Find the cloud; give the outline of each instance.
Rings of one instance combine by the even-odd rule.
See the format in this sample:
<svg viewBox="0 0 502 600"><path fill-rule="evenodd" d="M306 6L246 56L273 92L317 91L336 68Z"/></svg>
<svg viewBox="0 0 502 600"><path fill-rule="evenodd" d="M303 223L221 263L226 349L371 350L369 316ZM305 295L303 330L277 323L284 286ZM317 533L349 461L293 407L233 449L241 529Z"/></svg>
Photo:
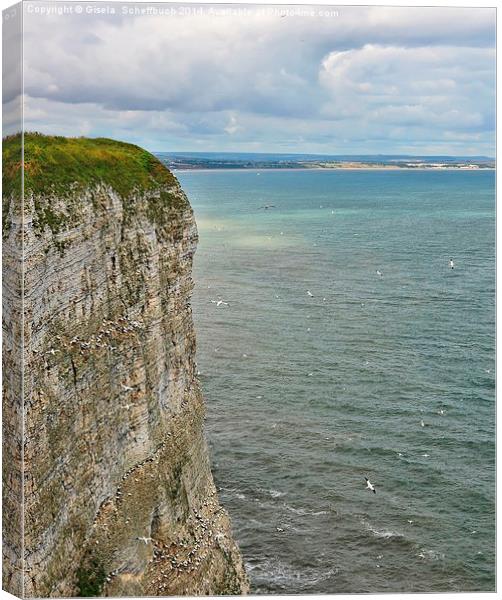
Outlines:
<svg viewBox="0 0 502 600"><path fill-rule="evenodd" d="M340 112L345 118L371 120L399 126L488 130L493 128L495 97L495 50L490 48L463 48L439 46L411 48L368 44L359 49L332 52L323 61L319 76L320 85L329 91L330 99L323 105L322 114L337 118Z"/></svg>
<svg viewBox="0 0 502 600"><path fill-rule="evenodd" d="M494 66L495 12L490 9L341 7L337 18L280 17L256 11L244 16L137 17L88 15L61 17L25 16L25 92L30 100L24 115L28 127L64 133L85 129L91 135L120 135L155 144L152 149L241 148L279 149L290 144L295 151L330 151L334 146L360 152L365 147L386 151L399 146L401 133L409 142L425 140L446 142L452 132L458 135L450 148L492 148L494 123Z"/></svg>
<svg viewBox="0 0 502 600"><path fill-rule="evenodd" d="M236 133L240 128L237 122L235 115L230 115L229 122L227 125L224 129L227 133L231 135Z"/></svg>

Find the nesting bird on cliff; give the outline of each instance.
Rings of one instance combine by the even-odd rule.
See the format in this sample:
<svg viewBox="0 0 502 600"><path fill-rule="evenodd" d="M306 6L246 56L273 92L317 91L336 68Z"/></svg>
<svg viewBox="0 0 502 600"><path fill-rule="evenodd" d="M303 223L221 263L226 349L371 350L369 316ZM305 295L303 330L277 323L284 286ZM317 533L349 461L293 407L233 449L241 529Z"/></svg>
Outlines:
<svg viewBox="0 0 502 600"><path fill-rule="evenodd" d="M145 546L149 542L153 541L151 537L147 537L141 536L143 537L136 537L137 542L138 541L141 541L145 543Z"/></svg>

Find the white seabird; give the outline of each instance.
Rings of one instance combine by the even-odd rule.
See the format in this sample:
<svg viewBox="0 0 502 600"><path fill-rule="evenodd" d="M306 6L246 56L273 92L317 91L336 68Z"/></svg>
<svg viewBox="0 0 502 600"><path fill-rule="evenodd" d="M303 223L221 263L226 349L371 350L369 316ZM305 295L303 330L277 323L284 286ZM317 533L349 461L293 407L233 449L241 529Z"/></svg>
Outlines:
<svg viewBox="0 0 502 600"><path fill-rule="evenodd" d="M367 485L367 489L368 489L374 493L376 494L376 490L374 486L371 483L368 478L365 477L365 480Z"/></svg>
<svg viewBox="0 0 502 600"><path fill-rule="evenodd" d="M313 297L313 295L310 290L307 290L307 294L309 297Z"/></svg>
<svg viewBox="0 0 502 600"><path fill-rule="evenodd" d="M130 386L126 385L122 383L121 382L121 386L124 391L129 392L127 391L132 391L134 388Z"/></svg>
<svg viewBox="0 0 502 600"><path fill-rule="evenodd" d="M376 271L377 275L381 277L382 275L383 277L383 273L379 270L377 269Z"/></svg>
<svg viewBox="0 0 502 600"><path fill-rule="evenodd" d="M449 266L453 271L455 264L454 266L454 262L452 258L450 258L449 261Z"/></svg>
<svg viewBox="0 0 502 600"><path fill-rule="evenodd" d="M216 304L217 308L218 307L222 305L228 305L228 302L226 302L220 299L221 300L211 300L211 303Z"/></svg>

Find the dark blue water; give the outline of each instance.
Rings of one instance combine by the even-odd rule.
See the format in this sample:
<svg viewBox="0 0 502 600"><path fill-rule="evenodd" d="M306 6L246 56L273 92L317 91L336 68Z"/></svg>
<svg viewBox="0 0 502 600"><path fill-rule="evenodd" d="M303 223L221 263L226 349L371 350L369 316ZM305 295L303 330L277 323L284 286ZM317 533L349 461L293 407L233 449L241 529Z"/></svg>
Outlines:
<svg viewBox="0 0 502 600"><path fill-rule="evenodd" d="M288 593L494 590L495 399L494 298L495 201L493 172L326 171L228 172L178 172L195 210L201 236L194 269L196 285L193 304L198 338L198 364L208 408L208 430L215 477L223 504L229 510L255 593ZM365 475L376 485L377 494L365 490ZM229 302L216 307L212 300ZM451 256L456 269L447 267Z"/></svg>

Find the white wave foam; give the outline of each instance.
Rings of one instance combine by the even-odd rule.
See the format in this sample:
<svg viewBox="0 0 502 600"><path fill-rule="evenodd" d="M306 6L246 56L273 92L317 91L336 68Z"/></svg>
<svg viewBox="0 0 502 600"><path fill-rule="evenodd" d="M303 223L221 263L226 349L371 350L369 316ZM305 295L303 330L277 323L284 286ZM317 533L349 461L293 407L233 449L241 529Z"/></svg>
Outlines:
<svg viewBox="0 0 502 600"><path fill-rule="evenodd" d="M329 511L323 510L317 511L313 511L309 509L297 508L291 506L285 503L284 502L284 507L291 512L295 513L296 514L306 516L304 515L317 516L328 514L329 514Z"/></svg>
<svg viewBox="0 0 502 600"><path fill-rule="evenodd" d="M398 538L405 537L402 533L390 530L380 530L370 524L366 521L362 521L362 523L367 530L372 533L375 537L384 538L386 539L395 537Z"/></svg>
<svg viewBox="0 0 502 600"><path fill-rule="evenodd" d="M445 558L444 554L438 551L431 549L422 549L418 552L417 556L422 559L426 560L430 560L434 561L441 560Z"/></svg>
<svg viewBox="0 0 502 600"><path fill-rule="evenodd" d="M291 564L285 563L278 559L274 559L255 566L257 570L262 572L265 578L281 585L294 583L295 586L300 585L300 589L308 590L309 587L323 581L336 574L338 570L335 566L327 569L308 567L300 570Z"/></svg>

